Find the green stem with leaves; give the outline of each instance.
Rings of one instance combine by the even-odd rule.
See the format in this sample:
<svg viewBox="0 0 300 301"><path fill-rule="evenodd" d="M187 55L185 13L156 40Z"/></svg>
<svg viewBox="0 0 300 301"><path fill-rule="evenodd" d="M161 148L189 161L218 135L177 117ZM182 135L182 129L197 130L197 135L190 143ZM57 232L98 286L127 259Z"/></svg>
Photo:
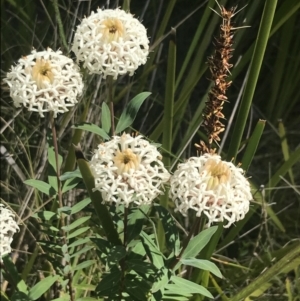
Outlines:
<svg viewBox="0 0 300 301"><path fill-rule="evenodd" d="M55 125L55 121L52 112L50 118L51 125L52 135L54 150L56 166L57 187L57 194L59 202L59 207L61 208L63 207L62 194L61 184L60 177L60 169L59 156L57 138ZM72 274L70 271L67 275L68 281L68 290L69 288L70 301L74 301L74 296L72 282ZM62 212L60 212L60 217L62 238L65 245L67 244L67 240L65 231L64 230L65 223L64 218L64 216ZM70 262L66 262L67 265Z"/></svg>

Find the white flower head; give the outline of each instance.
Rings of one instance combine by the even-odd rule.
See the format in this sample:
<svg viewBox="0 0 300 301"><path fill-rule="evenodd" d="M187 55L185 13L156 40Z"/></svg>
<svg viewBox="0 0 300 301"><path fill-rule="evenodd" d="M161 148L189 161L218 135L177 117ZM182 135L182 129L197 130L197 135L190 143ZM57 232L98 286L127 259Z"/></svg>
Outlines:
<svg viewBox="0 0 300 301"><path fill-rule="evenodd" d="M17 224L14 219L14 213L9 210L9 209L5 208L3 204L0 204L0 260L1 262L3 256L11 252L11 246L10 246L13 240L13 236L18 230L19 232L19 228Z"/></svg>
<svg viewBox="0 0 300 301"><path fill-rule="evenodd" d="M11 70L7 75L6 81L10 88L10 94L16 107L24 106L30 111L39 112L40 116L44 118L44 112L54 111L54 118L59 113L68 112L68 107L72 107L78 102L77 98L82 94L83 86L82 78L79 72L79 67L69 58L63 55L61 51L54 52L49 48L45 51L40 51L32 50L31 54L20 59L16 66L12 66Z"/></svg>
<svg viewBox="0 0 300 301"><path fill-rule="evenodd" d="M121 136L114 136L110 141L100 144L96 150L90 162L90 166L95 179L95 190L100 190L104 202L123 204L127 207L132 203L139 204L150 204L160 194L162 194L162 185L168 181L170 177L161 160L161 156L156 147L151 144L140 136L133 137L125 133Z"/></svg>
<svg viewBox="0 0 300 301"><path fill-rule="evenodd" d="M92 12L90 16L83 19L81 23L77 28L74 38L72 50L75 54L78 61L83 61L83 66L88 69L91 74L103 74L104 78L109 75L116 79L118 75L123 75L128 73L132 76L134 72L141 64L145 64L149 51L149 42L145 27L135 18L131 14L119 9L114 10L110 9L104 10L98 9L96 13Z"/></svg>
<svg viewBox="0 0 300 301"><path fill-rule="evenodd" d="M252 197L248 180L244 177L242 169L237 167L231 162L222 161L219 155L212 154L206 154L199 157L191 157L185 163L179 164L177 169L170 180L170 196L175 202L177 211L179 211L185 216L188 210L192 209L196 211L196 215L200 216L203 212L208 219L208 227L214 222L227 222L224 227L228 227L235 222L244 218L249 209L250 201Z"/></svg>

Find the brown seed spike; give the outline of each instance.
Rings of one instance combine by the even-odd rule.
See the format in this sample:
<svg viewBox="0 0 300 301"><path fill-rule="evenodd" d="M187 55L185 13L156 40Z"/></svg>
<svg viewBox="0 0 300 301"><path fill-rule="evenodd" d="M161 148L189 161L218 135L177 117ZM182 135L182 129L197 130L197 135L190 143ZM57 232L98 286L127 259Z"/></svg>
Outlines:
<svg viewBox="0 0 300 301"><path fill-rule="evenodd" d="M206 101L206 105L203 111L203 127L205 128L208 138L208 146L202 141L197 146L198 150L205 153L210 153L212 148L211 146L214 141L216 142L220 140L219 134L225 130L225 126L221 123L220 119L226 119L222 111L224 102L227 102L226 92L231 83L226 80L233 65L229 61L232 56L233 48L232 49L233 41L233 32L235 29L232 25L231 19L235 16L237 7L232 7L231 9L227 10L216 1L216 2L220 9L220 13L219 13L212 9L216 13L222 18L222 23L220 26L220 30L219 37L214 39L213 44L215 48L213 55L208 57L208 66L211 74L210 78L214 85L211 89L208 95L208 100Z"/></svg>

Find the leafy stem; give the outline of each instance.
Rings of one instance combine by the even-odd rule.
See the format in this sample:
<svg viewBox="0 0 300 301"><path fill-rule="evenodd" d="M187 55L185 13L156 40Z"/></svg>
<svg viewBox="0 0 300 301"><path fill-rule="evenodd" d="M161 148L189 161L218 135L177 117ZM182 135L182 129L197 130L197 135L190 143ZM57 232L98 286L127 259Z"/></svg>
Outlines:
<svg viewBox="0 0 300 301"><path fill-rule="evenodd" d="M184 241L183 244L182 248L179 255L175 258L174 259L170 266L170 269L173 269L177 264L180 260L184 252L190 241L192 237L197 231L197 230L199 227L201 219L200 217L197 217L188 235Z"/></svg>
<svg viewBox="0 0 300 301"><path fill-rule="evenodd" d="M51 113L50 121L51 125L52 135L54 150L56 167L57 187L57 192L59 203L59 207L61 208L63 207L62 194L60 176L60 170L59 157L57 139L55 124L55 119L54 121L53 113ZM67 243L66 234L64 230L65 223L63 214L62 212L60 213L61 231L64 245L68 244ZM70 301L74 301L74 298L72 284L72 275L70 271L67 275L68 279L68 284L70 299ZM66 262L67 265L70 262Z"/></svg>

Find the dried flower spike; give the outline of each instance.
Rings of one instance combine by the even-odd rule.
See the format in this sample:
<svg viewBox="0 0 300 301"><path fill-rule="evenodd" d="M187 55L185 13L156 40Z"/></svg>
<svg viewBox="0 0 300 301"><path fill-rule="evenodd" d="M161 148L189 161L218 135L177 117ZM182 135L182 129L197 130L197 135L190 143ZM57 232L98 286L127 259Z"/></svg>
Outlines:
<svg viewBox="0 0 300 301"><path fill-rule="evenodd" d="M95 178L95 190L99 190L102 194L103 201L110 203L123 204L127 207L132 203L140 205L145 204L149 204L160 194L162 194L162 185L169 180L170 175L163 165L160 154L156 148L140 136L133 137L128 134L124 134L121 136L114 136L111 141L100 144L94 154L90 162L91 169Z"/></svg>
<svg viewBox="0 0 300 301"><path fill-rule="evenodd" d="M38 52L34 49L30 55L20 58L16 66L12 66L11 70L4 81L10 86L10 94L16 107L24 106L30 111L38 112L42 118L45 112L54 112L54 118L59 113L63 113L68 111L68 107L72 107L78 102L77 98L81 95L83 88L82 78L79 72L79 67L69 58L63 55L61 51L54 52L49 47L47 50Z"/></svg>
<svg viewBox="0 0 300 301"><path fill-rule="evenodd" d="M208 227L214 222L225 222L224 227L228 227L235 222L244 218L249 209L250 201L252 197L248 180L244 177L242 169L235 166L230 162L222 161L219 155L205 154L202 156L189 158L186 163L179 164L177 169L170 180L170 196L176 204L176 210L186 216L189 209L195 210L198 217L203 213L208 219Z"/></svg>
<svg viewBox="0 0 300 301"><path fill-rule="evenodd" d="M214 54L208 58L208 63L211 75L211 79L214 84L209 93L203 115L204 119L203 124L208 136L208 141L209 147L201 142L199 149L203 154L211 151L210 147L213 141L221 141L219 136L225 129L225 125L219 120L224 118L222 111L224 103L227 99L226 95L226 91L231 84L232 83L225 80L230 72L229 70L232 66L229 61L232 56L233 34L234 29L231 23L231 19L235 14L236 6L227 11L223 6L220 6L221 14L223 21L220 27L220 36L216 38L214 43L215 49Z"/></svg>
<svg viewBox="0 0 300 301"><path fill-rule="evenodd" d="M132 76L137 68L141 65L146 63L147 58L149 51L149 42L145 27L135 18L131 14L119 9L111 10L113 9L104 10L98 9L96 13L93 12L88 18L84 18L81 23L77 28L74 38L72 50L75 54L78 61L82 61L84 67L88 69L91 74L103 74L104 78L109 75L116 79L118 75L123 75L128 73Z"/></svg>

